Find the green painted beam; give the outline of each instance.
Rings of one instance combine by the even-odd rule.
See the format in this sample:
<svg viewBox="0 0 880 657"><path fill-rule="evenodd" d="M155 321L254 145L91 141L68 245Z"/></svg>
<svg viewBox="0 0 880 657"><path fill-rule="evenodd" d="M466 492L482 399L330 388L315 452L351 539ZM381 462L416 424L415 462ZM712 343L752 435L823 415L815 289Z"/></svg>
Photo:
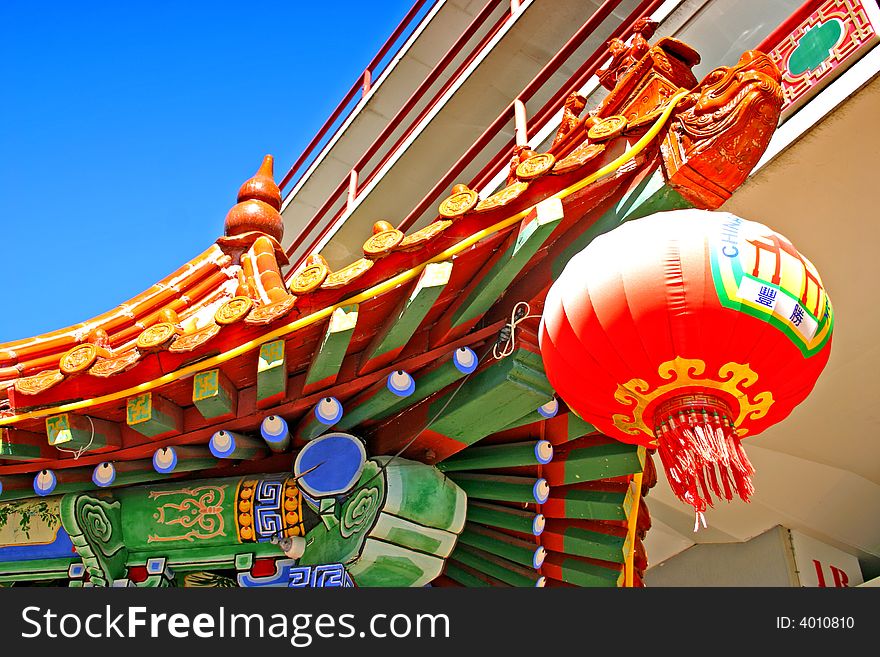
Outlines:
<svg viewBox="0 0 880 657"><path fill-rule="evenodd" d="M215 432L209 441L209 449L212 455L218 458L234 460L251 460L265 457L268 450L265 440L258 439L221 429Z"/></svg>
<svg viewBox="0 0 880 657"><path fill-rule="evenodd" d="M621 222L635 220L659 212L671 210L694 208L693 204L687 200L676 190L667 184L660 168L651 175L644 178L621 198L615 206L615 212Z"/></svg>
<svg viewBox="0 0 880 657"><path fill-rule="evenodd" d="M618 570L591 563L584 558L552 552L548 556L543 569L547 576L560 581L583 587L617 587L623 584L624 574L622 569Z"/></svg>
<svg viewBox="0 0 880 657"><path fill-rule="evenodd" d="M353 304L338 308L332 313L322 341L313 357L307 372L303 389L304 395L331 385L335 383L358 321L358 304Z"/></svg>
<svg viewBox="0 0 880 657"><path fill-rule="evenodd" d="M462 378L474 370L478 364L476 354L468 348L464 347L454 350L450 357L434 368L415 377L415 390L409 397L399 398L395 404L385 409L379 410L373 416L373 420L380 420L390 416L432 395Z"/></svg>
<svg viewBox="0 0 880 657"><path fill-rule="evenodd" d="M438 469L445 472L468 471L538 465L550 462L553 456L553 447L547 440L494 445L482 447L470 447L437 464Z"/></svg>
<svg viewBox="0 0 880 657"><path fill-rule="evenodd" d="M646 456L644 447L617 442L598 443L593 437L588 436L558 446L553 461L543 467L543 473L551 486L557 486L622 476L642 472Z"/></svg>
<svg viewBox="0 0 880 657"><path fill-rule="evenodd" d="M482 527L473 523L466 523L465 528L459 536L459 544L476 548L526 567L536 569L540 568L546 556L546 551L541 545L511 536L502 532Z"/></svg>
<svg viewBox="0 0 880 657"><path fill-rule="evenodd" d="M541 538L542 543L550 550L566 554L597 559L620 564L625 563L627 538L625 529L621 528L615 535L608 527L602 527L600 523L585 521L555 519L547 521L547 527Z"/></svg>
<svg viewBox="0 0 880 657"><path fill-rule="evenodd" d="M286 393L288 377L286 363L285 340L277 340L261 345L258 356L257 373L257 386L256 394L258 407L266 407L281 401Z"/></svg>
<svg viewBox="0 0 880 657"><path fill-rule="evenodd" d="M478 577L459 565L448 560L444 572L448 578L466 587L491 587L492 585L485 580Z"/></svg>
<svg viewBox="0 0 880 657"><path fill-rule="evenodd" d="M550 498L542 507L542 513L548 518L568 518L573 519L627 521L633 502L634 486L624 487L620 490L596 490L574 485L575 486L552 487Z"/></svg>
<svg viewBox="0 0 880 657"><path fill-rule="evenodd" d="M163 556L167 555L168 565L178 572L187 572L208 569L230 569L236 567L236 558L243 556L251 556L255 558L272 557L283 557L284 553L278 545L270 542L261 543L257 542L227 545L213 549L201 547L185 548L176 548L165 552ZM156 556L156 550L137 552L130 552L126 562L127 566L143 566L147 560Z"/></svg>
<svg viewBox="0 0 880 657"><path fill-rule="evenodd" d="M509 502L530 503L543 503L549 495L549 488L544 478L463 473L449 473L449 478L459 486L471 498Z"/></svg>
<svg viewBox="0 0 880 657"><path fill-rule="evenodd" d="M0 459L19 461L37 461L58 458L58 452L54 447L50 446L46 435L16 429L0 428Z"/></svg>
<svg viewBox="0 0 880 657"><path fill-rule="evenodd" d="M173 473L189 472L217 467L219 459L213 456L207 446L197 445L187 446L170 446L157 449L152 458L153 467L159 473L167 476Z"/></svg>
<svg viewBox="0 0 880 657"><path fill-rule="evenodd" d="M569 412L567 415L567 439L570 441L596 432L597 430L593 425L583 420L573 412Z"/></svg>
<svg viewBox="0 0 880 657"><path fill-rule="evenodd" d="M31 581L37 581L59 579L66 579L70 565L81 560L75 553L68 558L39 559L33 560L0 562L0 582Z"/></svg>
<svg viewBox="0 0 880 657"><path fill-rule="evenodd" d="M345 431L357 426L363 422L374 419L389 409L401 403L406 403L411 395L410 388L414 381L407 372L399 371L391 374L346 403L346 413L335 426L336 430ZM394 382L400 380L400 385L395 386Z"/></svg>
<svg viewBox="0 0 880 657"><path fill-rule="evenodd" d="M332 397L326 397L319 401L313 408L306 412L291 433L295 445L300 446L330 430L345 417L340 402Z"/></svg>
<svg viewBox="0 0 880 657"><path fill-rule="evenodd" d="M125 486L133 484L150 482L163 480L167 480L167 475L156 472L153 468L152 459L135 459L137 460L115 462L111 463L114 473L113 482L104 487L112 488ZM95 472L105 464L98 464L92 471L92 482L100 476L100 471ZM97 489L98 485L93 487Z"/></svg>
<svg viewBox="0 0 880 657"><path fill-rule="evenodd" d="M381 368L391 363L404 348L418 328L442 292L449 280L452 272L452 261L428 264L422 272L411 294L401 302L364 351L358 374L364 374Z"/></svg>
<svg viewBox="0 0 880 657"><path fill-rule="evenodd" d="M172 402L161 396L152 392L148 392L128 398L126 402L126 423L130 428L147 437L154 437L181 432L183 427L183 413L181 408Z"/></svg>
<svg viewBox="0 0 880 657"><path fill-rule="evenodd" d="M555 434L549 438L554 444L574 439L598 431L594 426L586 422L570 411L555 417L565 420L566 425L565 438L559 434ZM528 425L537 422L552 419L544 416L536 410L505 426L502 430L504 431Z"/></svg>
<svg viewBox="0 0 880 657"><path fill-rule="evenodd" d="M533 512L469 499L467 510L467 520L486 526L511 530L526 534L540 535L543 531L545 524L544 515Z"/></svg>
<svg viewBox="0 0 880 657"><path fill-rule="evenodd" d="M237 391L234 385L219 368L197 373L193 379L192 401L201 415L206 419L212 419L227 416L235 416L237 412Z"/></svg>
<svg viewBox="0 0 880 657"><path fill-rule="evenodd" d="M433 432L441 435L463 447L474 443L508 425L512 420L530 412L553 397L553 391L544 374L540 355L521 348L474 375L457 391L451 390L431 402L427 414L428 418L437 418L427 427Z"/></svg>
<svg viewBox="0 0 880 657"><path fill-rule="evenodd" d="M464 545L459 545L450 557L450 562L463 564L476 571L494 578L506 584L516 587L528 587L543 586L544 579L538 572L531 568L527 568L495 555Z"/></svg>
<svg viewBox="0 0 880 657"><path fill-rule="evenodd" d="M484 274L478 274L481 280L457 306L451 318L451 329L474 322L490 308L527 264L548 238L564 216L562 202L558 199L546 199L537 205L534 218L522 225L516 239L503 256Z"/></svg>

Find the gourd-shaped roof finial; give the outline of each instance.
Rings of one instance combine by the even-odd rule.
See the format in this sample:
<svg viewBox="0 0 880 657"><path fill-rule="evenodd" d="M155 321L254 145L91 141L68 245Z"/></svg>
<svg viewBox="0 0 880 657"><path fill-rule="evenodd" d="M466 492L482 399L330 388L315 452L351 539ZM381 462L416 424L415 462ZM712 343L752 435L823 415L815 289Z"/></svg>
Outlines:
<svg viewBox="0 0 880 657"><path fill-rule="evenodd" d="M225 222L225 236L239 235L247 232L256 231L266 234L280 241L283 234L283 221L279 212L282 200L280 190L273 179L273 156L266 155L257 173L242 185L238 193L238 203L230 209Z"/></svg>

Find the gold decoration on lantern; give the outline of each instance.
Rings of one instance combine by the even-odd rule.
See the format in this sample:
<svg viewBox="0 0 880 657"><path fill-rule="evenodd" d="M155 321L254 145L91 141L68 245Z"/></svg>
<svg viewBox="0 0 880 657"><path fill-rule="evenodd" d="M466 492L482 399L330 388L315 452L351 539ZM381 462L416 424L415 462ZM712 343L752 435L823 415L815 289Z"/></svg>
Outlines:
<svg viewBox="0 0 880 657"><path fill-rule="evenodd" d="M683 390L690 386L715 389L725 393L738 404L738 414L734 424L739 437L746 435L747 429L741 428L742 420L763 418L774 402L773 394L769 391L760 392L751 397L745 389L754 385L758 380L758 375L748 365L731 362L721 366L716 377L704 376L707 364L702 360L677 357L673 360L664 362L658 368L658 375L669 382L654 389L643 379L635 378L617 387L614 397L619 404L631 407L626 413L613 415L612 420L617 428L631 435L637 435L641 432L654 438L654 430L644 422L644 412L653 401L663 396Z"/></svg>

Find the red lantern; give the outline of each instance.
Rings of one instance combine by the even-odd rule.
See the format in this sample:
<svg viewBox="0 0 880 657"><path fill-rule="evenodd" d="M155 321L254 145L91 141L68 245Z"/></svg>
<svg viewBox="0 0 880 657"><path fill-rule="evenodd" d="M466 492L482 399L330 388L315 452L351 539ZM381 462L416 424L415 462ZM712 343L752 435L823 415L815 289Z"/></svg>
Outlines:
<svg viewBox="0 0 880 657"><path fill-rule="evenodd" d="M754 435L785 418L810 392L829 357L833 322L832 308L815 267L783 237L765 226L727 213L686 210L660 213L624 225L594 241L571 260L548 294L541 322L540 343L547 376L558 393L577 414L603 432L625 442L657 448L673 492L701 514L716 496L730 501L735 493L747 502L754 490L750 478L754 472L739 439Z"/></svg>

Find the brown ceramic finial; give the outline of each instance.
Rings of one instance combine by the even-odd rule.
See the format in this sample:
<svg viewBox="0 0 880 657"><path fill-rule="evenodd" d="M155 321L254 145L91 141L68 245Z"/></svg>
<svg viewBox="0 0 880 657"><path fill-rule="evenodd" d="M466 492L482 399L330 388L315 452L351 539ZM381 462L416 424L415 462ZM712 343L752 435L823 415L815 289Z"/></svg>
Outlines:
<svg viewBox="0 0 880 657"><path fill-rule="evenodd" d="M388 231L394 230L394 226L387 221L381 220L374 223L372 230L372 234L376 235L383 232Z"/></svg>
<svg viewBox="0 0 880 657"><path fill-rule="evenodd" d="M254 231L261 232L280 241L283 235L283 222L279 212L281 205L280 191L272 178L273 163L272 156L266 156L260 168L255 176L243 184L239 191L237 204L230 209L225 222L225 236L232 236Z"/></svg>
<svg viewBox="0 0 880 657"><path fill-rule="evenodd" d="M239 190L237 200L241 202L249 200L259 200L280 211L282 202L281 191L274 181L273 172L273 155L266 155L257 173L250 179L243 184Z"/></svg>
<svg viewBox="0 0 880 657"><path fill-rule="evenodd" d="M94 328L89 334L86 339L86 342L90 343L102 348L109 349L110 347L110 341L107 332L102 328Z"/></svg>
<svg viewBox="0 0 880 657"><path fill-rule="evenodd" d="M160 322L167 322L175 325L179 323L179 318L178 313L174 310L170 308L163 308L159 313L157 321Z"/></svg>

